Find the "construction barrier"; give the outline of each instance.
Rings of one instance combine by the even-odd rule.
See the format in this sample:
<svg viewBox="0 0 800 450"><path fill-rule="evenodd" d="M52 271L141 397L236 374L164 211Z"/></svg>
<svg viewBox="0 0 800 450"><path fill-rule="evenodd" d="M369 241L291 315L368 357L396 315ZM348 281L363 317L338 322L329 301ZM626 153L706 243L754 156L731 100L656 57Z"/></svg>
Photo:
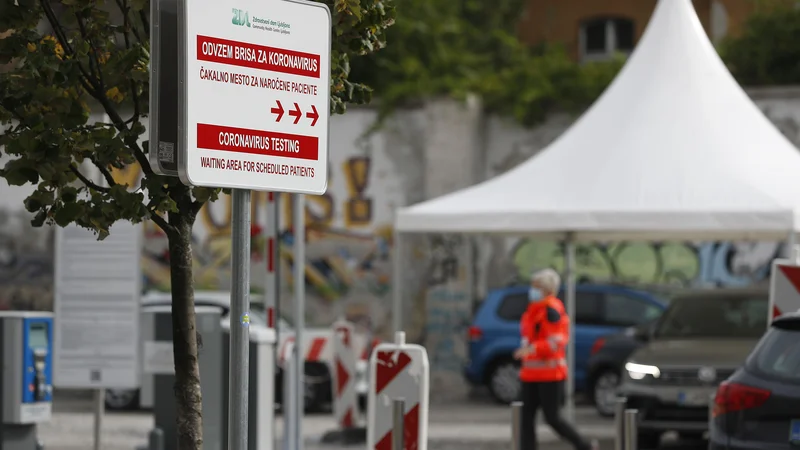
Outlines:
<svg viewBox="0 0 800 450"><path fill-rule="evenodd" d="M357 373L355 348L353 348L354 328L353 324L343 320L333 323L333 344L334 354L332 376L333 386L333 411L338 427L343 430L355 427L358 409L355 385Z"/></svg>
<svg viewBox="0 0 800 450"><path fill-rule="evenodd" d="M784 313L800 310L800 247L794 246L792 249L792 255L791 259L777 259L773 260L769 295L769 322Z"/></svg>
<svg viewBox="0 0 800 450"><path fill-rule="evenodd" d="M371 355L369 368L370 384L368 403L367 450L393 450L394 404L402 399L404 412L402 441L404 450L427 450L429 391L429 361L425 347L405 343L405 332L396 332L394 343L383 343L377 346Z"/></svg>

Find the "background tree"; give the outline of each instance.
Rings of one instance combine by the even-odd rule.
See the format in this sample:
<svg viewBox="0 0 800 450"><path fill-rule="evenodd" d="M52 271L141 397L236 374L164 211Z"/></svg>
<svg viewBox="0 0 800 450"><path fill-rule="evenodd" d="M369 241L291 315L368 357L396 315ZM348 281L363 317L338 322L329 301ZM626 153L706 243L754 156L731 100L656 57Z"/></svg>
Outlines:
<svg viewBox="0 0 800 450"><path fill-rule="evenodd" d="M220 190L184 186L178 179L155 175L148 164L148 143L141 144L148 107L149 7L147 0L3 0L0 9L0 64L9 64L0 76L0 123L6 126L0 140L3 152L11 157L0 173L10 185L35 185L35 190L24 202L25 209L34 214L33 226L75 224L97 232L99 240L107 236L114 222L152 220L167 234L170 252L173 330L179 449L201 449L203 440L196 329L194 312L191 239L194 220L203 203L216 200ZM341 114L348 103L368 102L371 91L367 86L349 81L349 60L352 55L371 53L383 47L383 31L394 22L390 0L326 0L334 17L332 66L331 111ZM144 176L135 186L116 183L112 172L139 164ZM89 123L90 112L104 112L109 121ZM85 167L89 166L105 181L98 183Z"/></svg>
<svg viewBox="0 0 800 450"><path fill-rule="evenodd" d="M745 22L741 34L726 39L720 46L719 52L729 69L741 85L749 86L791 85L800 83L800 19L800 10L784 1L774 1L770 4L764 5Z"/></svg>
<svg viewBox="0 0 800 450"><path fill-rule="evenodd" d="M592 103L609 84L623 64L623 57L609 61L583 64L574 63L561 46L543 45L533 48L521 42L517 36L518 22L522 15L525 0L490 2L482 0L405 0L397 3L397 24L387 31L388 48L380 52L354 59L351 80L365 83L374 88L376 97L381 103L384 118L400 105L436 96L462 97L468 93L479 94L489 112L510 116L527 127L539 123L550 113L556 111L578 112Z"/></svg>

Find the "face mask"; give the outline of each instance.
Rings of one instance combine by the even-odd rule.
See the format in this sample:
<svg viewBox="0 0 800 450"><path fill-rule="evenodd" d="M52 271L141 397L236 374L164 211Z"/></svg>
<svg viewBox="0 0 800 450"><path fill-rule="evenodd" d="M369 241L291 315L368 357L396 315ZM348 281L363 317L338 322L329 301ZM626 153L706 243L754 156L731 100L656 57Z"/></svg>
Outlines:
<svg viewBox="0 0 800 450"><path fill-rule="evenodd" d="M535 302L541 300L543 296L541 290L537 288L531 287L529 290L529 301L531 302Z"/></svg>

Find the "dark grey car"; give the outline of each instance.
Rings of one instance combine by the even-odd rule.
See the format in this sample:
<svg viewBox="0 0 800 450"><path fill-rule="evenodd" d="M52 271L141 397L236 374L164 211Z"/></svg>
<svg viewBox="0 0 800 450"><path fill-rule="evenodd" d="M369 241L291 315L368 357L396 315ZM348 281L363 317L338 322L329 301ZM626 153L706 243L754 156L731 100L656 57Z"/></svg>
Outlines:
<svg viewBox="0 0 800 450"><path fill-rule="evenodd" d="M720 386L715 399L710 429L710 439L709 450L785 450L800 448L800 313L791 313L777 318L742 367Z"/></svg>
<svg viewBox="0 0 800 450"><path fill-rule="evenodd" d="M639 410L638 442L642 448L657 448L662 433L676 430L682 438L693 439L702 438L708 429L709 403L719 383L729 377L741 365L767 328L768 316L768 299L764 290L715 290L698 292L676 297L658 321L647 343L632 354L625 365L624 378L620 391L627 399L627 406Z"/></svg>

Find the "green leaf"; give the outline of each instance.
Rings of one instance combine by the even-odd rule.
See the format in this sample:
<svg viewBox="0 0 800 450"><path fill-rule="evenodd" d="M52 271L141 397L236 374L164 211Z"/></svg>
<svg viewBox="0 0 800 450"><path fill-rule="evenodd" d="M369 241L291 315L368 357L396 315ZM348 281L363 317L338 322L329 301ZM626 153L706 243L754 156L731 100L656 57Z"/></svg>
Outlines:
<svg viewBox="0 0 800 450"><path fill-rule="evenodd" d="M66 203L60 206L55 210L55 214L53 215L53 219L58 226L64 227L74 222L79 217L83 215L86 210L83 204L74 202L70 203Z"/></svg>

